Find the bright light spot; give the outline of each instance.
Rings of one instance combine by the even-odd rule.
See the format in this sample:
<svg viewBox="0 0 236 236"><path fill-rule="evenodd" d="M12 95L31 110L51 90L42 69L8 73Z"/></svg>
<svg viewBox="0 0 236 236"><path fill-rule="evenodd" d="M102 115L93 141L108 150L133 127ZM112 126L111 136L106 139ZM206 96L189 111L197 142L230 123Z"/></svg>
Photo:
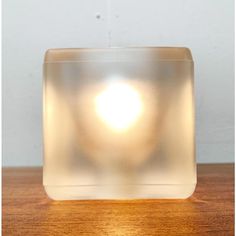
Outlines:
<svg viewBox="0 0 236 236"><path fill-rule="evenodd" d="M111 128L116 131L121 132L129 128L137 121L141 114L143 106L140 95L133 87L125 83L119 82L115 82L108 85L106 89L97 96L95 98L96 111L100 119Z"/></svg>

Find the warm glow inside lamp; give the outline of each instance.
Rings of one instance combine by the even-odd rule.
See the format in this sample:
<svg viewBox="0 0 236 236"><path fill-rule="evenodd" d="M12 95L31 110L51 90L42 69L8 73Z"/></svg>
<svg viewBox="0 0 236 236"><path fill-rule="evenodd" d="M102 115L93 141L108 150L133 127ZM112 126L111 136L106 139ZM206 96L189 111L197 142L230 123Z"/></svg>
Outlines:
<svg viewBox="0 0 236 236"><path fill-rule="evenodd" d="M113 82L108 85L106 89L96 96L95 100L96 104L95 108L98 115L104 122L108 126L118 132L124 131L134 124L142 113L142 101L138 92L133 88L124 82Z"/></svg>
<svg viewBox="0 0 236 236"><path fill-rule="evenodd" d="M59 200L80 199L126 199L149 198L188 198L193 192L196 185L196 174L194 128L193 68L193 63L190 50L186 48L150 48L119 48L97 49L51 49L46 52L44 66L44 109L43 113L44 127L44 162L43 181L47 194L53 199Z"/></svg>

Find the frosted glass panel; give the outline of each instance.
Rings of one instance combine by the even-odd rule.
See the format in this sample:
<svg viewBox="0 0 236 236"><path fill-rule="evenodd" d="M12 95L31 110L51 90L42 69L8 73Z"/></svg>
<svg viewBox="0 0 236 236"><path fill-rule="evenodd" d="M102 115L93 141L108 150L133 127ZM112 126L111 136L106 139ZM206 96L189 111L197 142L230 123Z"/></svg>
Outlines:
<svg viewBox="0 0 236 236"><path fill-rule="evenodd" d="M102 49L98 50L80 49L51 50L46 54L44 68L45 79L44 84L44 186L49 196L54 199L109 199L144 198L185 198L192 194L196 185L194 127L193 84L193 65L190 52L184 48L135 48L131 49Z"/></svg>

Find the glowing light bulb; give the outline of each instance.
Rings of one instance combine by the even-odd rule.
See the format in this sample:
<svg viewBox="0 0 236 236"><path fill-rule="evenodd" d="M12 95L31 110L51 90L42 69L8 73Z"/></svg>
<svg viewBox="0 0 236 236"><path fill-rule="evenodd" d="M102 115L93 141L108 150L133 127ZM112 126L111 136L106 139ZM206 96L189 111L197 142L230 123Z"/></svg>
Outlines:
<svg viewBox="0 0 236 236"><path fill-rule="evenodd" d="M105 90L95 97L95 102L96 112L99 118L107 125L113 130L118 132L122 132L133 126L142 113L143 107L142 101L139 93L132 86L125 83L119 82L115 82L110 84L109 84Z"/></svg>

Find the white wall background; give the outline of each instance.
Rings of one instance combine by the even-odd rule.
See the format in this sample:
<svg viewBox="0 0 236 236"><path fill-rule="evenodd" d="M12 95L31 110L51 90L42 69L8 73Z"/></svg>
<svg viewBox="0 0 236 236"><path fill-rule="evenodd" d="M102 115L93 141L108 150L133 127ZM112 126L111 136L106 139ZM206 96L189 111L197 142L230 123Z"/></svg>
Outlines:
<svg viewBox="0 0 236 236"><path fill-rule="evenodd" d="M3 0L3 166L29 166L42 164L42 65L44 53L48 48L81 47L134 46L186 46L191 48L195 62L196 109L197 137L197 162L234 162L234 156L234 22L234 0L228 0L129 0L42 0L38 1L26 0Z"/></svg>

